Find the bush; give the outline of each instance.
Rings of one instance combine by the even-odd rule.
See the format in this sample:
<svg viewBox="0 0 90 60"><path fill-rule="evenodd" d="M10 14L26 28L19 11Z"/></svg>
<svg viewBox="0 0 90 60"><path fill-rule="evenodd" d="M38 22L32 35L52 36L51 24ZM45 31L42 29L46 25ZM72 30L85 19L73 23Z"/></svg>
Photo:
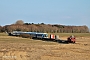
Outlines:
<svg viewBox="0 0 90 60"><path fill-rule="evenodd" d="M32 36L28 34L20 34L20 37L24 38L28 38L32 39Z"/></svg>

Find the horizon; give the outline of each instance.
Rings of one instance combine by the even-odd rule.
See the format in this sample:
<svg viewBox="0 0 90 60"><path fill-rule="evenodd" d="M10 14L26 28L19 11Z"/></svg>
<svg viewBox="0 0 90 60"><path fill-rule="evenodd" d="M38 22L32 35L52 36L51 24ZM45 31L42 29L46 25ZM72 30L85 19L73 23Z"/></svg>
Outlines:
<svg viewBox="0 0 90 60"><path fill-rule="evenodd" d="M90 0L74 0L76 1L68 0L69 1L65 0L44 0L46 1L38 0L40 1L34 0L25 0L27 1L23 0L22 1L20 0L13 0L15 1L9 0L0 0L0 14L1 12L0 17L0 25L3 26L10 24L14 24L17 20L23 20L25 22L30 23L28 22L34 23L38 23L36 24L40 23L51 24L56 24L73 26L81 26L85 25L89 27L87 28L90 28L90 22L89 24L90 20Z"/></svg>

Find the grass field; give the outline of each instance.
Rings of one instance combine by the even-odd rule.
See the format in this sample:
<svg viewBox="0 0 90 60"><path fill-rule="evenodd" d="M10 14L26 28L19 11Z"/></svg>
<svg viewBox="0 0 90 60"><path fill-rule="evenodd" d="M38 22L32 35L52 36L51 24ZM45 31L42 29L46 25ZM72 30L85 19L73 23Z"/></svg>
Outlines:
<svg viewBox="0 0 90 60"><path fill-rule="evenodd" d="M73 35L77 37L90 37L90 33L49 33L49 36L51 34L58 35L62 37L67 37L71 35Z"/></svg>
<svg viewBox="0 0 90 60"><path fill-rule="evenodd" d="M59 35L60 37L60 39L65 39L63 40L67 39L67 37L71 35L75 35L77 40L76 39L76 44L70 44L72 43L68 44L61 43L49 41L35 40L27 38L23 38L19 37L8 36L8 35L4 33L0 33L0 60L90 60L90 33L72 33L74 34L70 33L54 33L52 34Z"/></svg>

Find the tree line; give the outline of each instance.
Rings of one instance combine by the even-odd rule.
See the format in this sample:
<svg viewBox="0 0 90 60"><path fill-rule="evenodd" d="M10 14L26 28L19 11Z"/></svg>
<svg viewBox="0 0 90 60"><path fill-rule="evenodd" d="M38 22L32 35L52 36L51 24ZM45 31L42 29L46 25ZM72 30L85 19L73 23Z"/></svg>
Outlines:
<svg viewBox="0 0 90 60"><path fill-rule="evenodd" d="M33 32L39 32L52 33L89 33L89 28L88 27L84 25L85 26L68 26L55 24L51 25L51 24L37 23L39 24L29 23L23 23L23 21L18 21L14 24L8 25L2 26L4 27L0 26L0 32L6 32L19 31Z"/></svg>
<svg viewBox="0 0 90 60"><path fill-rule="evenodd" d="M21 25L17 24L13 24L11 25L7 25L2 27L1 25L0 28L0 32L6 32L19 31L25 31L36 32L40 32L53 33L88 33L89 31L88 27L86 26L70 26L58 25L54 25L46 24L48 25L44 24L45 25L41 24L33 24L27 25L25 24Z"/></svg>

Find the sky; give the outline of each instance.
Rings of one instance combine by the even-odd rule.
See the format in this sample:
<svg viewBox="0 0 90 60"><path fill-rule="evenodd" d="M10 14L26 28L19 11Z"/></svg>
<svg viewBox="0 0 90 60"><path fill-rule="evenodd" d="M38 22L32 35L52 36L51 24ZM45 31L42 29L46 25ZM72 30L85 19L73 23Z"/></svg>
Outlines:
<svg viewBox="0 0 90 60"><path fill-rule="evenodd" d="M0 25L2 26L15 23L18 20L23 20L26 24L26 22L29 23L40 23L51 24L55 24L68 25L73 26L71 25L80 26L85 25L89 27L90 29L90 0L0 0Z"/></svg>

